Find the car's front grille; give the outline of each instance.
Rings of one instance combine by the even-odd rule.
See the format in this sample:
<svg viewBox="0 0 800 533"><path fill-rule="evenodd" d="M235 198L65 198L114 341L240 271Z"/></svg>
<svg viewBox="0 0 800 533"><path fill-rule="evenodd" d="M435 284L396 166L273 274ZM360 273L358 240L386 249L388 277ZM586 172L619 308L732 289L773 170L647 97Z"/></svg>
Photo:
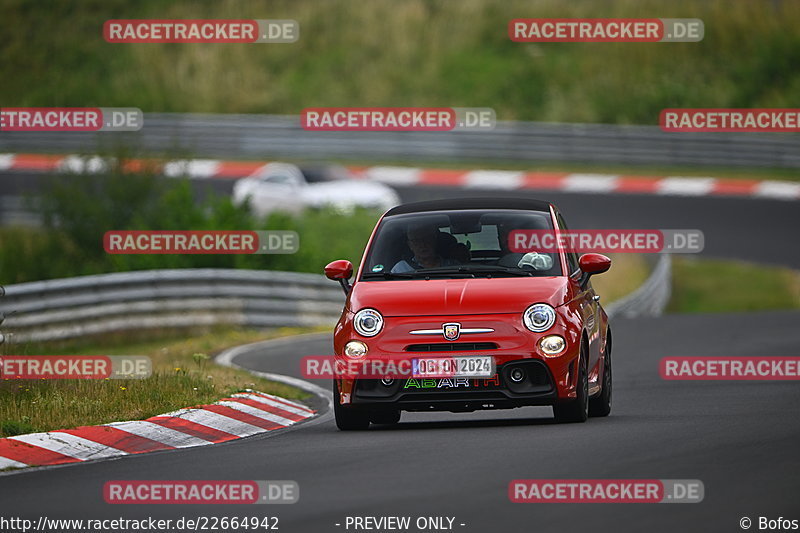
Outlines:
<svg viewBox="0 0 800 533"><path fill-rule="evenodd" d="M405 347L405 351L410 352L426 352L463 351L474 351L495 350L499 347L494 342L473 342L471 343L463 342L461 343L439 343L417 344L412 344Z"/></svg>

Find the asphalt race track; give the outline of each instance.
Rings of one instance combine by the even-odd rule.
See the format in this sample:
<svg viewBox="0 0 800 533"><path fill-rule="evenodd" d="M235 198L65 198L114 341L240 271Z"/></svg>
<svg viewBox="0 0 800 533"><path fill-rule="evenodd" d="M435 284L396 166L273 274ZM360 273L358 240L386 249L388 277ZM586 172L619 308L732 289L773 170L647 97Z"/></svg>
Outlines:
<svg viewBox="0 0 800 533"><path fill-rule="evenodd" d="M800 518L797 496L800 492L800 386L799 382L663 381L657 367L664 356L797 356L800 345L800 311L739 314L669 315L655 319L614 319L614 407L611 417L574 425L555 425L549 407L463 414L404 414L400 425L347 433L336 431L331 412L291 429L220 445L0 476L0 501L7 515L29 518L119 518L278 515L280 532L343 532L346 516L455 516L455 532L517 532L598 530L619 532L740 531L739 520L746 515L757 523L758 516ZM800 224L800 212L795 202L705 198L529 193L558 203L573 228L700 228L706 233L706 254L800 267L800 251L796 234ZM267 506L184 506L106 505L101 492L105 481L126 479L244 479L295 480L301 486L298 504ZM514 504L507 499L509 481L527 478L701 479L705 487L705 501L693 504ZM325 335L275 343L239 356L234 363L256 370L299 376L301 356L331 354L330 339ZM400 190L404 201L455 195L505 195L501 192L409 188Z"/></svg>
<svg viewBox="0 0 800 533"><path fill-rule="evenodd" d="M341 531L346 516L455 516L456 531L573 531L594 525L604 531L736 531L741 516L790 516L797 511L800 465L796 447L800 434L800 390L795 382L662 382L658 372L658 360L665 355L790 355L800 346L799 312L671 317L615 321L615 407L611 417L577 425L554 425L548 407L465 414L407 414L396 428L346 433L336 431L330 411L319 420L267 438L255 437L229 444L15 474L0 479L0 502L17 516L83 518L277 515L283 532ZM300 483L300 503L287 506L115 506L103 504L101 489L105 481L123 479L292 479ZM508 482L523 478L610 478L701 479L705 485L705 500L694 504L512 504L507 497ZM317 336L240 356L235 362L256 369L298 375L300 356L329 352L327 336Z"/></svg>

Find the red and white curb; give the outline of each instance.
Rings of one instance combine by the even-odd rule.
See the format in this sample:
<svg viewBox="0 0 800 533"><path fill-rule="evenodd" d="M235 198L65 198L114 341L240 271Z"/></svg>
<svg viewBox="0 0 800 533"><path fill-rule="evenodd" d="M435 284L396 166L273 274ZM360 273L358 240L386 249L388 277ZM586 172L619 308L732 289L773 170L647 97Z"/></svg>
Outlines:
<svg viewBox="0 0 800 533"><path fill-rule="evenodd" d="M800 200L800 182L768 180L725 179L710 177L654 176L640 176L580 173L509 171L503 170L458 170L376 166L361 169L364 178L398 186L446 186L470 189L519 190L549 190L563 192L612 194L621 193L688 196L737 196L791 200Z"/></svg>
<svg viewBox="0 0 800 533"><path fill-rule="evenodd" d="M611 194L618 193L689 196L745 197L788 200L800 200L800 182L773 180L728 179L711 177L645 176L555 172L528 172L524 171L431 169L411 167L374 166L349 168L360 178L397 186L441 186L471 189L516 190L548 190L564 192ZM168 161L132 159L125 162L125 168L131 170L147 168L169 177L188 177L194 179L236 179L249 176L261 170L269 162L229 161L203 159ZM100 172L108 163L100 156L86 157L74 155L0 154L0 171Z"/></svg>
<svg viewBox="0 0 800 533"><path fill-rule="evenodd" d="M185 409L137 421L117 422L96 426L84 426L71 429L22 435L0 439L0 469L75 463L113 457L220 443L287 427L315 416L317 412L302 404L269 394L248 390L211 404Z"/></svg>

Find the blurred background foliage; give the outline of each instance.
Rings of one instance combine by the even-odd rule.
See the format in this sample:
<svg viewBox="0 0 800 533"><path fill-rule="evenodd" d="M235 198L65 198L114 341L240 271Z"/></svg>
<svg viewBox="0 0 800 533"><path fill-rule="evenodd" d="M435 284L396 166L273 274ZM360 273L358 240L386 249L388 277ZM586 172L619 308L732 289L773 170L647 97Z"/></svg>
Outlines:
<svg viewBox="0 0 800 533"><path fill-rule="evenodd" d="M3 0L0 27L1 100L5 106L73 106L138 107L147 112L188 112L297 114L307 106L435 106L494 107L500 120L657 124L659 112L666 107L795 107L800 88L800 3L796 0L624 0L608 1L582 0L369 0L277 0L265 1L121 0L51 1ZM300 40L292 44L107 44L102 37L103 22L115 18L217 18L294 19L300 23ZM512 18L631 17L701 18L705 24L705 39L699 43L514 43L507 37L507 24Z"/></svg>
<svg viewBox="0 0 800 533"><path fill-rule="evenodd" d="M234 268L267 269L320 273L329 261L344 258L359 264L366 241L381 213L364 210L344 213L333 210L308 210L298 216L275 212L263 220L252 216L245 206L234 206L229 197L209 194L200 199L187 179L164 179L148 172L130 173L121 171L126 159L117 159L106 172L95 174L56 175L51 178L43 195L29 198L30 206L43 217L43 227L21 227L7 226L0 228L0 274L5 284L36 280L111 272L159 268ZM296 254L274 255L170 254L112 255L104 252L103 234L110 229L119 230L295 230L300 236L300 248Z"/></svg>

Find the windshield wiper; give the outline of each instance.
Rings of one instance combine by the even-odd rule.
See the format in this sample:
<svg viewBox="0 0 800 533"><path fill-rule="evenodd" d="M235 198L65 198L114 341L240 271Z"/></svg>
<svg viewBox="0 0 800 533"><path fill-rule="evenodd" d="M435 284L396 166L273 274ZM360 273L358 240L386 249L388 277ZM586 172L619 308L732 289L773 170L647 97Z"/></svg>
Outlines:
<svg viewBox="0 0 800 533"><path fill-rule="evenodd" d="M489 274L494 273L499 273L508 274L516 276L533 276L532 272L520 268L508 267L497 265L467 265L462 268L466 268L468 272Z"/></svg>
<svg viewBox="0 0 800 533"><path fill-rule="evenodd" d="M406 279L425 278L443 276L462 276L475 277L476 274L502 274L514 276L522 276L526 277L533 276L532 272L518 268L507 267L496 265L463 265L459 266L436 267L419 269L415 271L394 273L390 272L372 272L363 274L361 278L366 280L373 279Z"/></svg>
<svg viewBox="0 0 800 533"><path fill-rule="evenodd" d="M408 279L427 278L439 276L458 275L463 276L474 277L473 273L460 268L446 267L437 267L435 268L429 268L419 269L414 271L393 273L391 272L384 272L366 273L362 275L362 279L366 280L383 279L387 280L392 279Z"/></svg>
<svg viewBox="0 0 800 533"><path fill-rule="evenodd" d="M415 272L403 272L393 273L389 271L384 272L374 272L366 273L362 275L362 279L412 279L417 276Z"/></svg>
<svg viewBox="0 0 800 533"><path fill-rule="evenodd" d="M522 269L507 267L496 265L463 265L454 267L442 267L422 269L415 271L419 275L436 275L440 274L444 275L463 274L471 275L478 274L488 274L497 273L508 274L516 276L533 276L531 272Z"/></svg>

